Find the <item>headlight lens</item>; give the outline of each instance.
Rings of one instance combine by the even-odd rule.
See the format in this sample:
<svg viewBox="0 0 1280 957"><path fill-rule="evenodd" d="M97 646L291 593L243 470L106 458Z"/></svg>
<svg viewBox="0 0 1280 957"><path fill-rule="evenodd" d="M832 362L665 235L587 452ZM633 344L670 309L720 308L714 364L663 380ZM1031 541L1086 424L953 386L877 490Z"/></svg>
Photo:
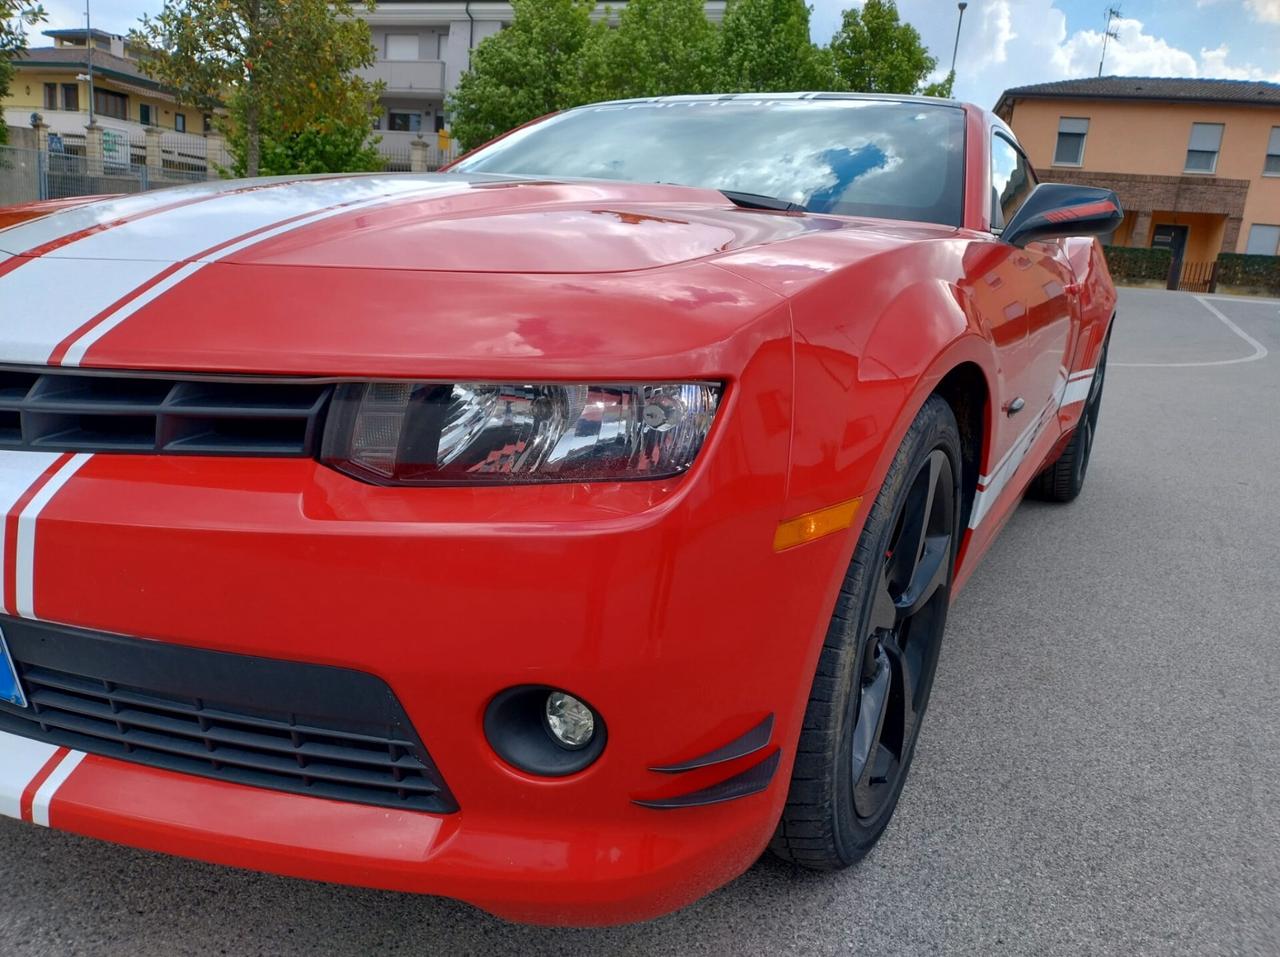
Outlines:
<svg viewBox="0 0 1280 957"><path fill-rule="evenodd" d="M602 385L375 382L342 384L337 388L326 428L322 456L325 463L355 477L381 484L430 485L461 484L498 484L662 478L678 474L690 468L709 431L721 394L721 386L709 383Z"/></svg>

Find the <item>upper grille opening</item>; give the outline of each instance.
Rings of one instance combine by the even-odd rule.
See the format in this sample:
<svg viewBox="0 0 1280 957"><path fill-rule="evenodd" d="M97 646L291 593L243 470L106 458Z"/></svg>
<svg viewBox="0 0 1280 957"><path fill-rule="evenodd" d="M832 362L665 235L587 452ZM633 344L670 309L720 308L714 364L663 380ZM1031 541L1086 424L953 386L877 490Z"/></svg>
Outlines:
<svg viewBox="0 0 1280 957"><path fill-rule="evenodd" d="M313 456L320 441L320 426L333 386L324 382L168 375L119 374L70 370L35 370L0 367L0 448L54 451L101 451L138 453Z"/></svg>

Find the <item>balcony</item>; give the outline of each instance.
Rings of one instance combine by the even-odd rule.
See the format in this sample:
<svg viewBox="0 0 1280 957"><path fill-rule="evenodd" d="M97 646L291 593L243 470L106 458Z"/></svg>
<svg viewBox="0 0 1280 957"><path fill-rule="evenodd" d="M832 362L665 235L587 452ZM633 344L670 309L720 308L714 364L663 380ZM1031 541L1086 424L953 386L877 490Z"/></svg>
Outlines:
<svg viewBox="0 0 1280 957"><path fill-rule="evenodd" d="M362 77L371 82L383 81L387 93L406 93L442 95L444 91L444 62L440 60L388 60L378 59L372 66L358 71Z"/></svg>

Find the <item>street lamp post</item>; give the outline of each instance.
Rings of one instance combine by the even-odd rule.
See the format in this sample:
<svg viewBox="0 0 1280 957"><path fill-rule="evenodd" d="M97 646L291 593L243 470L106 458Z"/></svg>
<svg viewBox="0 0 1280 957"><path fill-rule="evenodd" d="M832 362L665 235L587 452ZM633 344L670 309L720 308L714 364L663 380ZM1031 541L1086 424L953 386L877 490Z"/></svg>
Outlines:
<svg viewBox="0 0 1280 957"><path fill-rule="evenodd" d="M956 60L960 35L964 12L968 4L962 0L957 4L959 13L955 38L955 42L953 48L953 55L950 73L954 75L956 67Z"/></svg>
<svg viewBox="0 0 1280 957"><path fill-rule="evenodd" d="M90 10L90 0L85 0L86 42L86 55L88 86L88 105L89 125L93 126L95 122L95 115L93 65L93 43Z"/></svg>

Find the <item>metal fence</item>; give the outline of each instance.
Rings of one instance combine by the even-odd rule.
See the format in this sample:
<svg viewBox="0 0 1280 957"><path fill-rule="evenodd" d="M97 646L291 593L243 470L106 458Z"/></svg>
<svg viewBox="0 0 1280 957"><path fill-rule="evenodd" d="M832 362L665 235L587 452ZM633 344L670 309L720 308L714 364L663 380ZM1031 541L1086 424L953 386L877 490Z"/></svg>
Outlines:
<svg viewBox="0 0 1280 957"><path fill-rule="evenodd" d="M207 173L203 166L194 169L179 162L167 162L162 166L148 166L145 162L145 144L139 162L135 162L132 144L126 142L127 151L110 155L105 147L102 162L92 163L86 154L82 137L79 143L64 139L59 150L46 152L12 147L0 147L0 205L39 200L89 195L131 193L207 180Z"/></svg>

